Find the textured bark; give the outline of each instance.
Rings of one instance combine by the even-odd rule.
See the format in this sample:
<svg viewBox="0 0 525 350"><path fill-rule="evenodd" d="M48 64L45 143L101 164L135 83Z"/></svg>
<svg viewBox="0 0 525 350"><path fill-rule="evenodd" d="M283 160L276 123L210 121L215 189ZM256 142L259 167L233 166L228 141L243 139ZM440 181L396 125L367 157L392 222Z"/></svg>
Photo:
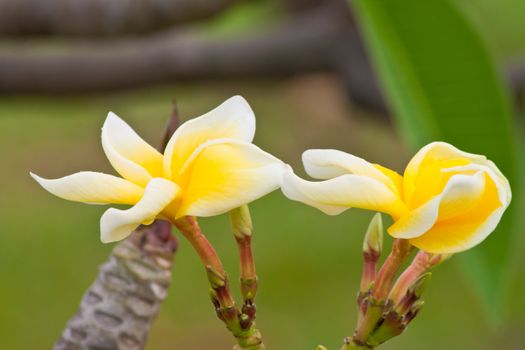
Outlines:
<svg viewBox="0 0 525 350"><path fill-rule="evenodd" d="M219 13L234 3L234 0L92 0L0 0L0 35L20 35L31 34L42 35L49 34L85 36L127 34L148 32L174 25L210 17Z"/></svg>
<svg viewBox="0 0 525 350"><path fill-rule="evenodd" d="M171 234L171 224L163 221L158 221L147 227L141 227L126 240L116 245L106 263L101 266L97 277L82 299L78 312L68 323L60 339L55 345L54 350L135 350L144 349L150 328L159 311L161 303L165 299L171 279L171 270L173 258L177 246L175 238Z"/></svg>

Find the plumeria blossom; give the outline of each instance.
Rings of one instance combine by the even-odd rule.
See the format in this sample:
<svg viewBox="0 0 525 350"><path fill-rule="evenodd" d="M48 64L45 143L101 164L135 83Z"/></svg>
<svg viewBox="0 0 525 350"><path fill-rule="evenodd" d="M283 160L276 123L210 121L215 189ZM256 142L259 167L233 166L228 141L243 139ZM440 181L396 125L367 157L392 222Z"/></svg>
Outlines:
<svg viewBox="0 0 525 350"><path fill-rule="evenodd" d="M313 206L328 214L336 215L351 207L373 210L389 214L394 222L388 229L388 233L395 238L407 239L415 246L430 253L454 253L466 250L480 243L494 230L511 200L511 191L508 181L495 165L484 156L466 153L444 142L434 142L422 148L412 159L406 168L403 176L389 169L338 150L307 150L303 155L303 162L307 173L314 178L324 180L315 182L304 180L295 175L291 169L284 173L282 189L287 197Z"/></svg>
<svg viewBox="0 0 525 350"><path fill-rule="evenodd" d="M122 240L141 224L151 224L157 217L173 221L184 216L209 216L218 215L257 199L279 187L284 167L281 161L252 144L255 132L255 117L248 103L240 95L229 99L213 110L180 126L172 136L162 154L137 135L130 126L117 116L110 112L102 128L102 147L111 164L121 177L95 172L80 172L58 179L47 179L31 174L36 181L49 192L64 199L92 204L125 204L133 206L126 210L110 208L101 217L101 239L104 243Z"/></svg>

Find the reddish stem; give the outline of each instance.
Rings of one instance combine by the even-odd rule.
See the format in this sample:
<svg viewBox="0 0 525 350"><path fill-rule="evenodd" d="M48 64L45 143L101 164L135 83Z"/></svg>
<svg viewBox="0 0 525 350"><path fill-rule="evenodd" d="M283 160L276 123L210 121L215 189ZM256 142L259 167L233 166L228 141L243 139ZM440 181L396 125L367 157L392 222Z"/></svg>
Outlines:
<svg viewBox="0 0 525 350"><path fill-rule="evenodd" d="M364 252L363 255L363 269L360 287L360 293L366 293L370 287L370 286L376 277L376 271L377 263L380 257L379 253L373 252Z"/></svg>
<svg viewBox="0 0 525 350"><path fill-rule="evenodd" d="M411 245L408 240L400 239L395 239L393 245L392 250L379 271L376 278L375 283L372 289L372 296L377 300L383 300L387 297L397 272L403 262L411 252L413 247Z"/></svg>
<svg viewBox="0 0 525 350"><path fill-rule="evenodd" d="M211 244L203 234L195 217L189 216L185 216L175 221L174 224L191 244L198 254L201 260L205 266L210 266L219 273L224 275L225 271L221 261L217 253Z"/></svg>
<svg viewBox="0 0 525 350"><path fill-rule="evenodd" d="M400 302L407 292L410 287L418 278L420 276L430 268L430 256L427 252L420 251L413 260L409 267L402 273L396 282L390 293L389 298L391 300L396 304Z"/></svg>
<svg viewBox="0 0 525 350"><path fill-rule="evenodd" d="M218 300L222 307L235 307L235 302L233 296L232 296L227 283L227 276L222 263L217 253L211 244L202 232L195 217L189 216L185 216L175 221L174 224L191 244L198 254L205 267L209 270L213 270L213 273L218 275L217 277L224 280L224 285L219 288L215 288Z"/></svg>
<svg viewBox="0 0 525 350"><path fill-rule="evenodd" d="M252 251L251 240L251 236L245 236L242 238L236 238L237 244L239 249L240 263L240 273L242 279L249 279L256 278L256 270L253 256Z"/></svg>

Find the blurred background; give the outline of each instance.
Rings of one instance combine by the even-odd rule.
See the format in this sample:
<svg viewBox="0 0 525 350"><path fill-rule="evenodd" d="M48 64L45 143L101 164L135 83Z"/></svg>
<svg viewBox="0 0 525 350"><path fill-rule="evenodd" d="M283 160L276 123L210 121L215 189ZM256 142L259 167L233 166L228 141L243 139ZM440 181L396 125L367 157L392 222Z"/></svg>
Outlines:
<svg viewBox="0 0 525 350"><path fill-rule="evenodd" d="M401 172L413 153L422 145L433 140L448 140L466 151L485 154L497 163L512 183L514 200L497 231L478 248L455 258L436 269L423 311L402 336L385 344L381 349L522 349L525 339L525 269L523 207L523 104L525 81L525 2L518 0L345 1L329 0L112 0L0 0L0 149L2 190L0 197L0 349L51 348L113 246L99 243L98 220L105 208L68 202L51 196L29 178L29 170L51 179L85 169L112 172L99 143L100 128L109 109L124 118L151 144L158 145L174 99L184 120L204 113L236 93L248 99L257 116L256 144L294 166L304 176L299 156L307 148L338 148ZM354 209L332 218L316 210L285 199L278 191L251 205L255 226L254 249L260 281L258 300L258 324L270 349L313 349L319 343L336 350L355 326L355 302L361 266L360 248L364 232L373 213ZM174 266L172 288L151 333L148 349L230 349L234 340L216 318L210 304L206 277L196 255L182 239ZM201 220L203 228L222 256L233 281L237 274L236 252L227 216Z"/></svg>

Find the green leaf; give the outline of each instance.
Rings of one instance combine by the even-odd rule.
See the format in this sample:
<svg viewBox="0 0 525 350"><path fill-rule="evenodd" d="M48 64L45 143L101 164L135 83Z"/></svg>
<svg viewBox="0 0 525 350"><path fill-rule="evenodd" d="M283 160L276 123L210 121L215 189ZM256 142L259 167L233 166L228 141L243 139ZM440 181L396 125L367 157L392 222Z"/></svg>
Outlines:
<svg viewBox="0 0 525 350"><path fill-rule="evenodd" d="M483 154L495 162L509 179L515 193L517 193L516 141L511 124L511 110L508 95L492 57L478 32L454 3L447 0L349 0L357 17L385 94L389 102L398 125L411 148L415 151L428 142L439 140L447 141L468 152ZM498 228L483 244L470 252L461 255L461 259L472 284L485 302L492 320L500 319L508 276L511 249L515 238L512 232L516 206L514 202L505 215Z"/></svg>

